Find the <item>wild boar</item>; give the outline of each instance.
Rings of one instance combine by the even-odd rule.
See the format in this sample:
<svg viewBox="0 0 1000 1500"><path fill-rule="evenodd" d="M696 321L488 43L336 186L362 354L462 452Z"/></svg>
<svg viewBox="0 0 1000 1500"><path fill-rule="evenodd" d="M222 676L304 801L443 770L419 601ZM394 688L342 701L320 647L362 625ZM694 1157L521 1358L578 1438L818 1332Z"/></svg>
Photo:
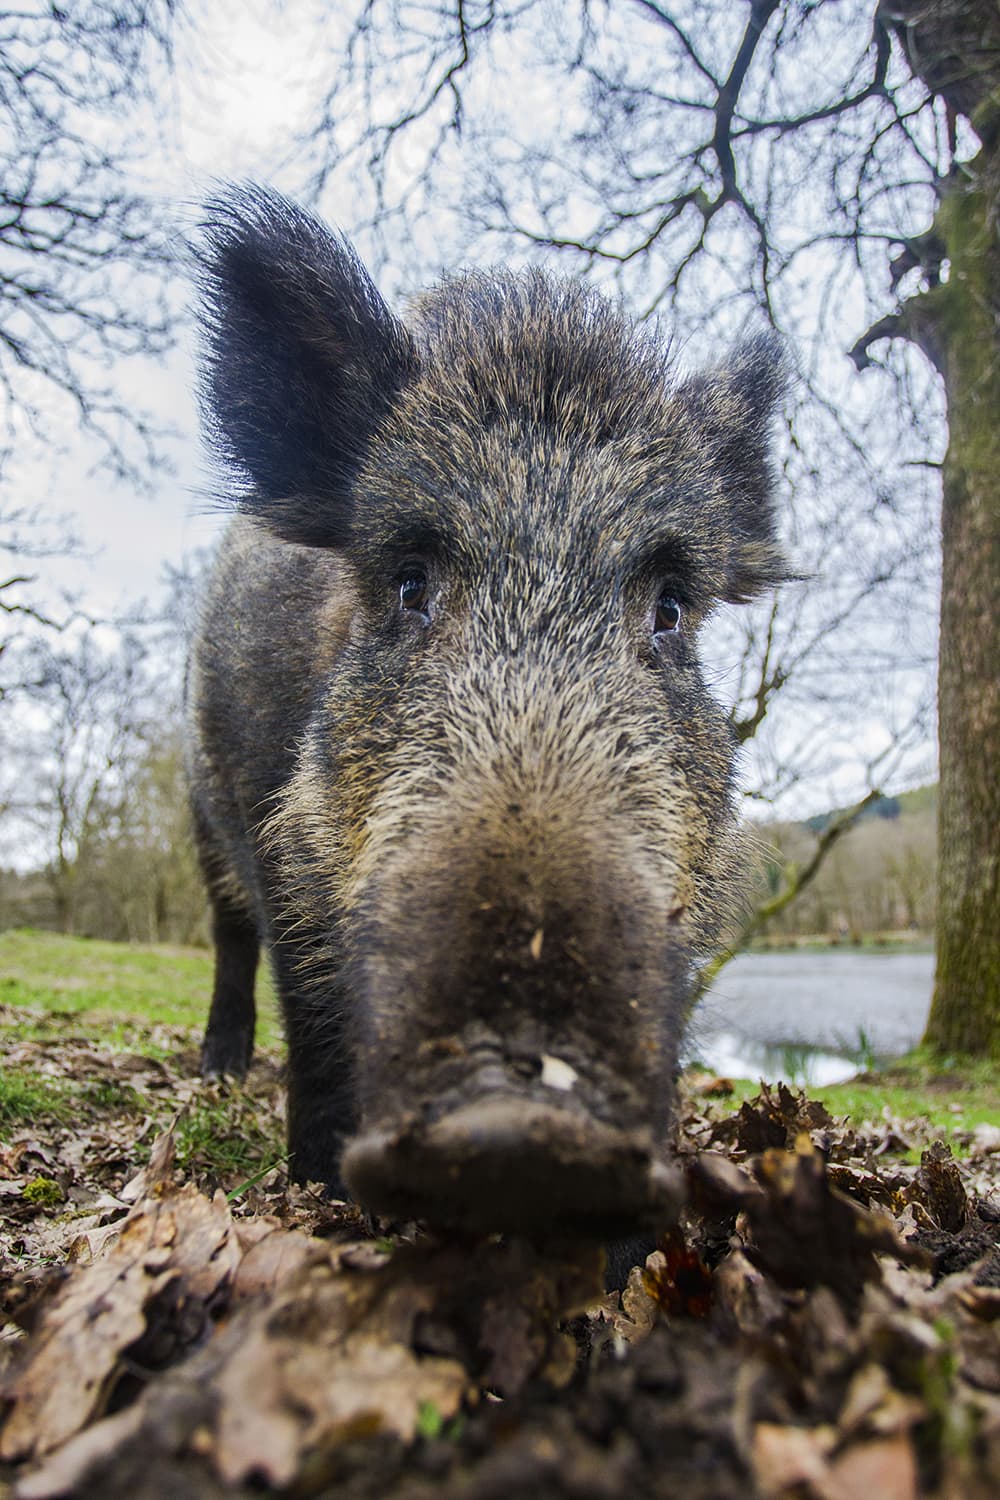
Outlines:
<svg viewBox="0 0 1000 1500"><path fill-rule="evenodd" d="M217 977L202 1058L206 1074L243 1074L252 1053L257 945L267 946L283 1008L289 1058L289 1145L294 1175L350 1190L372 1210L477 1230L621 1232L666 1213L673 1179L663 1157L682 1020L697 959L709 952L741 891L746 863L733 798L734 736L699 672L698 629L719 601L744 601L782 579L769 458L771 417L783 384L781 353L769 335L754 336L704 373L680 376L662 339L584 283L531 270L457 274L418 299L406 324L390 313L347 241L269 190L236 189L210 204L199 254L205 340L203 395L207 428L238 509L210 581L190 666L190 773L195 824L214 915Z"/></svg>

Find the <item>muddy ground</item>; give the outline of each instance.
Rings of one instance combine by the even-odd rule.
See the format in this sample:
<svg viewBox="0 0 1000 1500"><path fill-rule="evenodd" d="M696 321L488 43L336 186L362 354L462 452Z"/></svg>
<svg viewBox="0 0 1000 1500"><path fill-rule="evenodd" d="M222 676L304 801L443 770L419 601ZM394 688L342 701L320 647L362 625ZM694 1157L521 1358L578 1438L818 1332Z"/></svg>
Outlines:
<svg viewBox="0 0 1000 1500"><path fill-rule="evenodd" d="M0 1495L33 1500L61 1497L321 1496L455 1500L785 1497L790 1500L986 1499L1000 1493L1000 1129L988 1126L936 1143L924 1122L886 1118L862 1128L830 1117L822 1105L779 1086L737 1107L724 1081L697 1074L683 1081L675 1147L686 1176L687 1209L621 1293L604 1294L602 1252L594 1247L436 1241L410 1226L370 1226L354 1208L287 1185L280 1160L282 1089L278 1064L263 1059L242 1091L204 1091L187 1033L159 1027L154 1056L103 1049L67 1021L64 1037L5 1042L8 1067L74 1084L64 1100L0 1131ZM247 1171L247 1142L264 1173Z"/></svg>

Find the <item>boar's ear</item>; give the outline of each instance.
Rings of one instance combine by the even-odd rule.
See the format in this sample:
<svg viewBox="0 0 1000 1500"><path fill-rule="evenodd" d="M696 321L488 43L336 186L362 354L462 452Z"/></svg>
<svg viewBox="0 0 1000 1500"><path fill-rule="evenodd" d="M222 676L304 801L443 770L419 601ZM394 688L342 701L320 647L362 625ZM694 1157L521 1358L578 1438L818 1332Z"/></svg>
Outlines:
<svg viewBox="0 0 1000 1500"><path fill-rule="evenodd" d="M375 429L416 362L407 331L391 315L349 244L271 189L232 188L208 203L202 237L195 249L201 294L204 357L201 392L206 430L217 455L234 479L239 509L258 518L283 539L310 545L342 546L350 533L350 486Z"/></svg>
<svg viewBox="0 0 1000 1500"><path fill-rule="evenodd" d="M732 602L742 602L792 576L777 539L773 499L772 447L771 430L773 414L787 386L787 365L781 341L773 334L762 333L739 343L725 364L685 381L675 394L705 449L706 459L721 480L725 550L724 597Z"/></svg>

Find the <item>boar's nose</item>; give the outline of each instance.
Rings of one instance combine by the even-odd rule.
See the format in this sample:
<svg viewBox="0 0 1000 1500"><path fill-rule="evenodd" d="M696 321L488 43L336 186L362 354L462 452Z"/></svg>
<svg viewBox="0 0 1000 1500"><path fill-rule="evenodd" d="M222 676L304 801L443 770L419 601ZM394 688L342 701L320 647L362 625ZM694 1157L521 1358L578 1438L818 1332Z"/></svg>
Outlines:
<svg viewBox="0 0 1000 1500"><path fill-rule="evenodd" d="M343 1159L343 1174L351 1191L366 1208L390 1218L421 1218L433 1226L482 1233L577 1234L605 1238L634 1231L637 1226L673 1223L683 1198L681 1170L658 1159L648 1130L624 1131L562 1105L497 1092L465 1104L430 1122L411 1118L396 1128L374 1128L350 1142Z"/></svg>

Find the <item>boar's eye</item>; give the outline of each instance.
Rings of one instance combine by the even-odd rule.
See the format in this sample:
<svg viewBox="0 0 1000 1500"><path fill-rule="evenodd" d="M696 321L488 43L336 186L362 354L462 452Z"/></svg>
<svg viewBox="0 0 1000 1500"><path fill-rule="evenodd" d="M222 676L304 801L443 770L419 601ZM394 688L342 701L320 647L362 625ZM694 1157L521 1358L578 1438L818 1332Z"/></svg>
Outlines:
<svg viewBox="0 0 1000 1500"><path fill-rule="evenodd" d="M429 600L429 587L426 575L421 571L415 569L407 571L400 582L399 595L401 608L427 617L427 607Z"/></svg>
<svg viewBox="0 0 1000 1500"><path fill-rule="evenodd" d="M660 596L657 602L654 619L654 630L655 634L678 633L680 629L682 612L680 603L671 594L664 592Z"/></svg>

